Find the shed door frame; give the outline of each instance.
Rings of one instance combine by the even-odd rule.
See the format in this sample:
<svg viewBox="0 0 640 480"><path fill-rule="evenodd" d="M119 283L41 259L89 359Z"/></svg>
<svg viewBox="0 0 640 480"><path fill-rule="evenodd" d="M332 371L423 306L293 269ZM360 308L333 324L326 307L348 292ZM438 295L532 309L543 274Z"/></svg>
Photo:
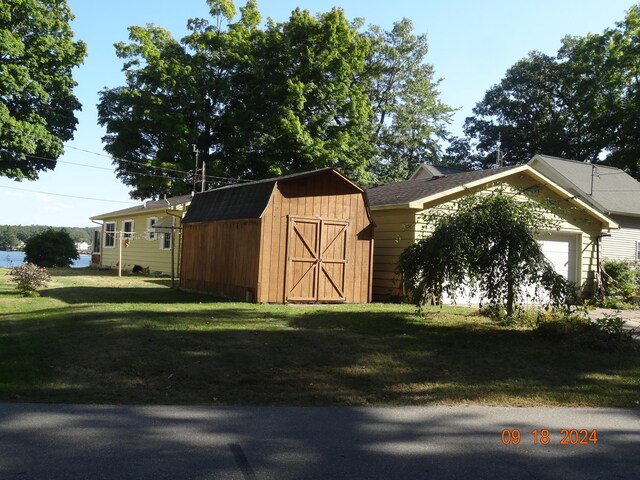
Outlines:
<svg viewBox="0 0 640 480"><path fill-rule="evenodd" d="M345 302L347 255L347 246L349 222L344 220L327 219L315 217L288 216L285 286L285 302ZM302 281L307 281L307 294L292 294ZM312 226L311 235L307 231L307 237L297 226L304 224ZM294 256L292 251L294 242L298 242L303 254ZM332 231L331 227L338 228Z"/></svg>

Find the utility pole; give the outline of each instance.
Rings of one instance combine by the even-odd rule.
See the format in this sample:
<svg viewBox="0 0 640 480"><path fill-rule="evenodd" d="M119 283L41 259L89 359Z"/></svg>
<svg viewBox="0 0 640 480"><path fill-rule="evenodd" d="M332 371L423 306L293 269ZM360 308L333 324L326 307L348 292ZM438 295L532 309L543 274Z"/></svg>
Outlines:
<svg viewBox="0 0 640 480"><path fill-rule="evenodd" d="M499 133L499 137L497 145L496 165L497 169L503 166L503 160L501 148L501 133Z"/></svg>
<svg viewBox="0 0 640 480"><path fill-rule="evenodd" d="M205 173L206 165L203 159L202 166L202 177L201 192L204 192L205 190L205 181L206 177Z"/></svg>
<svg viewBox="0 0 640 480"><path fill-rule="evenodd" d="M197 178L198 166L199 154L199 150L198 150L196 145L192 143L192 150L195 155L195 166L194 170L193 187L192 196L195 195L196 190Z"/></svg>

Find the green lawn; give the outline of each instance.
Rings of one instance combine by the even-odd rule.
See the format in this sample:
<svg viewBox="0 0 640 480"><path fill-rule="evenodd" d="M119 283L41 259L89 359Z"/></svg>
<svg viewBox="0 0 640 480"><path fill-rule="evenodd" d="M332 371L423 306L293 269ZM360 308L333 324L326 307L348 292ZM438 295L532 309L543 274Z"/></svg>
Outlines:
<svg viewBox="0 0 640 480"><path fill-rule="evenodd" d="M110 272L95 272L82 269L52 270L52 281L39 298L22 298L8 282L7 269L0 269L0 401L73 402L145 404L391 405L474 404L509 405L634 406L640 399L640 353L605 353L543 339L531 331L500 327L467 307L429 308L423 318L416 317L412 306L396 305L290 306L221 302L209 297L171 290L166 280L137 277L118 278Z"/></svg>

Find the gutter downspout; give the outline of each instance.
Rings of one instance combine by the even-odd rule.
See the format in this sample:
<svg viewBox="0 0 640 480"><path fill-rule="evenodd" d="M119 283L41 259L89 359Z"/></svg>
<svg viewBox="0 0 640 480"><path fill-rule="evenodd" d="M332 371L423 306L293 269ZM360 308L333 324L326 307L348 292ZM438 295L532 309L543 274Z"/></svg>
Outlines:
<svg viewBox="0 0 640 480"><path fill-rule="evenodd" d="M180 276L180 265L182 246L182 239L180 235L180 245L178 251L178 271L176 276L175 259L175 246L177 235L175 235L176 231L182 230L182 227L176 227L176 218L182 219L182 214L178 213L177 209L166 209L164 212L173 217L172 220L172 231L173 239L172 237L171 256L171 270L172 268L171 277L172 277L171 284L171 289L175 288L175 278Z"/></svg>

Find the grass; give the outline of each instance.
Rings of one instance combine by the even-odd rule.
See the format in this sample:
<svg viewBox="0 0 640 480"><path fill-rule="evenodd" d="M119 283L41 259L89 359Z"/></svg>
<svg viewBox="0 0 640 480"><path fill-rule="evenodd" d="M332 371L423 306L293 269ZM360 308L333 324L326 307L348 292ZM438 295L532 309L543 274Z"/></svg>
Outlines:
<svg viewBox="0 0 640 480"><path fill-rule="evenodd" d="M36 298L20 297L8 281L7 270L0 269L0 401L153 404L373 405L489 404L498 405L635 406L640 399L640 355L636 353L605 353L546 340L529 330L500 327L470 308L456 307L428 309L423 317L415 317L413 307L405 305L282 306L226 302L170 289L166 280L137 277L118 278L111 273L79 269L52 270L52 283Z"/></svg>

